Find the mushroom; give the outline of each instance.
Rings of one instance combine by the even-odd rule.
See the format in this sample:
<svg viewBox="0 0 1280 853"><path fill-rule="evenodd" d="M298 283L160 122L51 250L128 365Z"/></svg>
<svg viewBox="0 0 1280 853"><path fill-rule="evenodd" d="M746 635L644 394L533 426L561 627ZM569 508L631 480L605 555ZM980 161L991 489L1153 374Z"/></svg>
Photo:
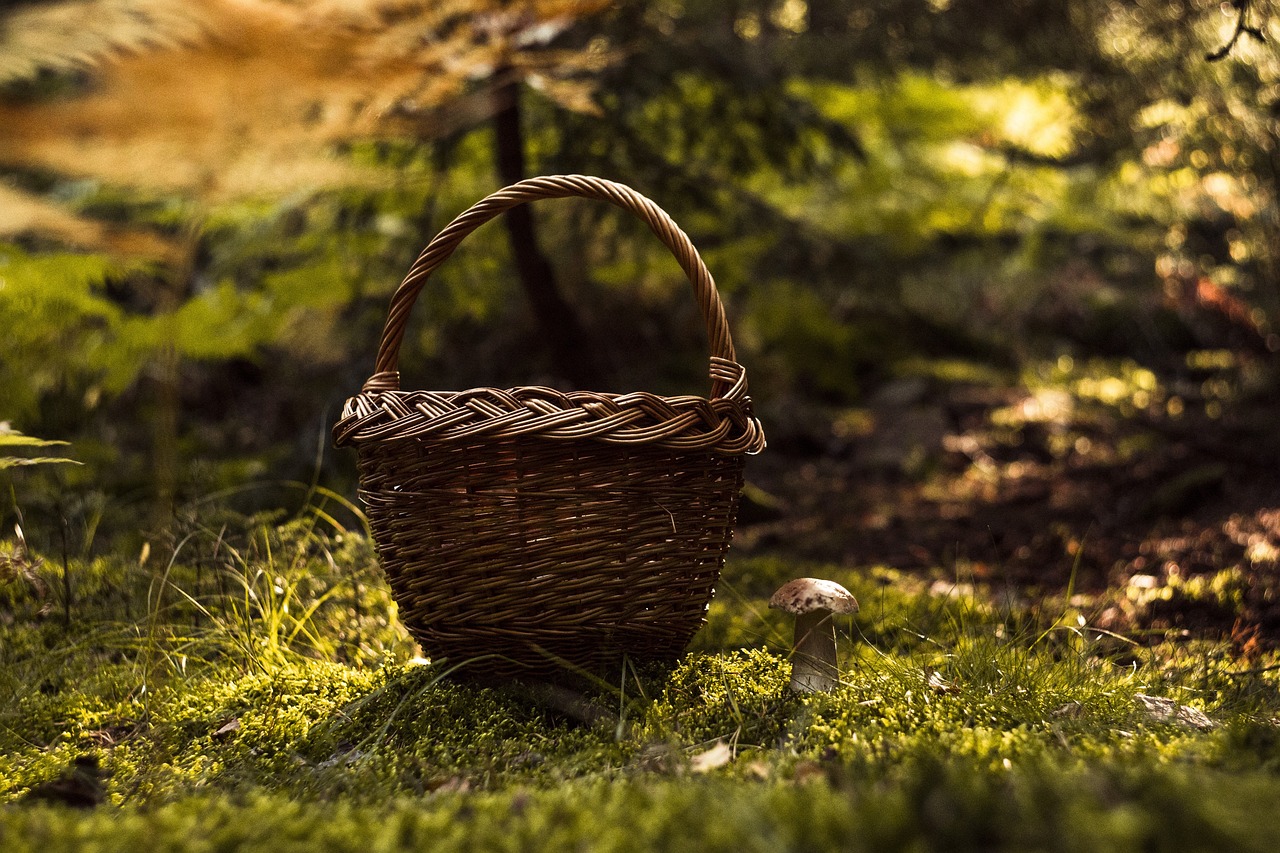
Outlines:
<svg viewBox="0 0 1280 853"><path fill-rule="evenodd" d="M832 615L857 613L859 606L853 595L837 582L813 578L800 578L789 582L777 590L769 601L770 608L783 610L796 616L790 688L798 693L830 692L838 683L835 630Z"/></svg>

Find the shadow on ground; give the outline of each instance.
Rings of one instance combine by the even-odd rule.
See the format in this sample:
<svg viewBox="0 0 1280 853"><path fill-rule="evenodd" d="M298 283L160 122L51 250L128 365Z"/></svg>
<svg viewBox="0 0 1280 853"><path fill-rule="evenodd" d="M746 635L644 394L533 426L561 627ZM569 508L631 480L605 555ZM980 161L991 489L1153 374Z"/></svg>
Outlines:
<svg viewBox="0 0 1280 853"><path fill-rule="evenodd" d="M1071 594L1095 627L1135 635L1227 638L1246 656L1280 646L1280 401L1269 378L1246 391L1197 376L1161 376L1113 363L1110 371L1078 368L1067 361L1041 371L1042 382L966 383L915 377L888 381L859 409L805 413L771 434L772 447L749 467L749 478L765 495L747 503L735 549L776 551L801 559L888 566L1024 597ZM1215 399L1212 391L1225 388L1231 399Z"/></svg>

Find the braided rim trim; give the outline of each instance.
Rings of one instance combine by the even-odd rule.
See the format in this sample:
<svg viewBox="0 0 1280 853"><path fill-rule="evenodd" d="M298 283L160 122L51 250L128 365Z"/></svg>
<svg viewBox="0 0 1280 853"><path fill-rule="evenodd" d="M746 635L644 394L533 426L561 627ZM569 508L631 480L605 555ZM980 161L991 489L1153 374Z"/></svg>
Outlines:
<svg viewBox="0 0 1280 853"><path fill-rule="evenodd" d="M333 429L336 446L413 438L444 442L459 442L529 436L558 440L593 440L613 444L648 444L680 450L712 450L726 454L756 454L766 446L762 426L752 413L749 397L708 399L691 396L665 397L646 392L615 394L577 391L565 393L537 385L508 389L480 388L457 392L399 391L365 391L347 400L342 416Z"/></svg>

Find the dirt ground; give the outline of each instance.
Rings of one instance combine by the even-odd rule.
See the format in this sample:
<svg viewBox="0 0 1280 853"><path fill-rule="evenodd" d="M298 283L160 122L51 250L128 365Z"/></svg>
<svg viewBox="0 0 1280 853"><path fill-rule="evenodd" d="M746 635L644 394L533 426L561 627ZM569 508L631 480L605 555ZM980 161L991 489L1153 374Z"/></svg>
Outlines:
<svg viewBox="0 0 1280 853"><path fill-rule="evenodd" d="M1065 391L911 380L892 380L870 396L865 408L824 417L809 412L805 426L782 424L771 436L771 448L748 465L748 482L765 492L746 502L736 548L777 550L801 558L894 568L1028 600L1069 593L1091 626L1136 637L1227 637L1246 658L1280 647L1280 404L1267 387L1239 393L1224 406L1196 392L1140 408L1084 399Z"/></svg>

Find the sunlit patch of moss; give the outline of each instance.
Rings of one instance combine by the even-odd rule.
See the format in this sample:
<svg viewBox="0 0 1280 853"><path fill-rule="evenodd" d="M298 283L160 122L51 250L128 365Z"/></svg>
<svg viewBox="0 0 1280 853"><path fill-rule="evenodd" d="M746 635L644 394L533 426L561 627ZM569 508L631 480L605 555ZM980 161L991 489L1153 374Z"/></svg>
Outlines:
<svg viewBox="0 0 1280 853"><path fill-rule="evenodd" d="M44 749L29 749L12 752L0 752L0 804L23 797L36 785L58 778L79 752L69 742Z"/></svg>
<svg viewBox="0 0 1280 853"><path fill-rule="evenodd" d="M1210 574L1198 574L1185 576L1181 573L1170 573L1167 578L1168 587L1176 594L1192 600L1209 600L1225 608L1236 611L1243 605L1245 594L1249 586L1249 579L1240 566L1232 566Z"/></svg>
<svg viewBox="0 0 1280 853"><path fill-rule="evenodd" d="M794 619L782 612L768 609L768 600L777 589L794 578L810 576L831 580L844 585L860 602L860 613L837 621L837 630L844 647L857 643L869 643L884 651L905 651L920 646L926 638L949 633L957 626L956 615L961 612L968 623L998 624L1003 618L961 584L947 597L930 594L930 586L919 578L885 566L859 567L803 562L772 556L729 559L709 611L707 626L694 638L693 649L699 651L725 650L760 645L785 654L793 641Z"/></svg>
<svg viewBox="0 0 1280 853"><path fill-rule="evenodd" d="M121 716L121 703L102 695L78 689L54 689L47 691L39 690L24 697L18 704L16 711L8 717L4 740L48 746L67 741L74 743L91 739L93 733L104 730Z"/></svg>
<svg viewBox="0 0 1280 853"><path fill-rule="evenodd" d="M716 655L692 654L683 659L672 673L663 693L650 707L637 737L644 741L704 744L723 739L737 746L752 745L766 747L776 745L798 703L788 687L790 668L784 658L760 649L744 649Z"/></svg>
<svg viewBox="0 0 1280 853"><path fill-rule="evenodd" d="M516 779L544 783L557 782L620 765L627 757L627 747L615 741L615 732L586 724L545 707L520 688L502 689L449 680L440 669L426 665L384 669L373 689L341 707L297 745L300 756L317 769L338 766L397 790L430 790L445 784L484 789Z"/></svg>
<svg viewBox="0 0 1280 853"><path fill-rule="evenodd" d="M236 680L219 671L160 687L153 696L137 695L116 703L105 703L98 696L66 690L29 717L25 730L9 732L26 745L0 777L9 782L8 796L17 796L33 785L54 777L76 754L100 753L111 776L107 791L117 799L146 799L175 796L177 792L210 784L229 768L249 768L248 777L262 779L280 756L318 720L346 700L372 678L372 674L332 664L315 663L305 668ZM51 765L46 756L57 755Z"/></svg>
<svg viewBox="0 0 1280 853"><path fill-rule="evenodd" d="M1205 619L1228 624L1243 608L1250 585L1248 573L1238 564L1207 573L1188 573L1171 559L1155 574L1140 573L1133 575L1123 589L1118 605L1134 620L1151 626L1154 632L1180 632L1187 624L1186 620ZM1221 654L1221 647L1217 646L1214 654Z"/></svg>
<svg viewBox="0 0 1280 853"><path fill-rule="evenodd" d="M1139 693L1158 693L1172 688L1155 669L1113 666L1080 645L1053 643L1048 633L1006 640L976 634L938 650L938 654L900 657L863 653L846 672L842 689L832 695L811 697L805 701L807 721L789 744L799 755L882 769L909 758L934 757L940 760L972 760L994 769L1048 757L1056 761L1109 760L1123 755L1145 763L1198 758L1210 736L1180 723L1155 719L1134 697Z"/></svg>
<svg viewBox="0 0 1280 853"><path fill-rule="evenodd" d="M1024 386L1032 392L1031 402L993 412L992 421L998 424L1011 424L1042 421L1060 422L1073 412L1075 401L1093 402L1115 409L1126 416L1150 409L1162 409L1170 393L1153 371L1130 359L1111 360L1094 358L1081 363L1065 355L1053 360L1035 363L1025 370L1022 379Z"/></svg>

